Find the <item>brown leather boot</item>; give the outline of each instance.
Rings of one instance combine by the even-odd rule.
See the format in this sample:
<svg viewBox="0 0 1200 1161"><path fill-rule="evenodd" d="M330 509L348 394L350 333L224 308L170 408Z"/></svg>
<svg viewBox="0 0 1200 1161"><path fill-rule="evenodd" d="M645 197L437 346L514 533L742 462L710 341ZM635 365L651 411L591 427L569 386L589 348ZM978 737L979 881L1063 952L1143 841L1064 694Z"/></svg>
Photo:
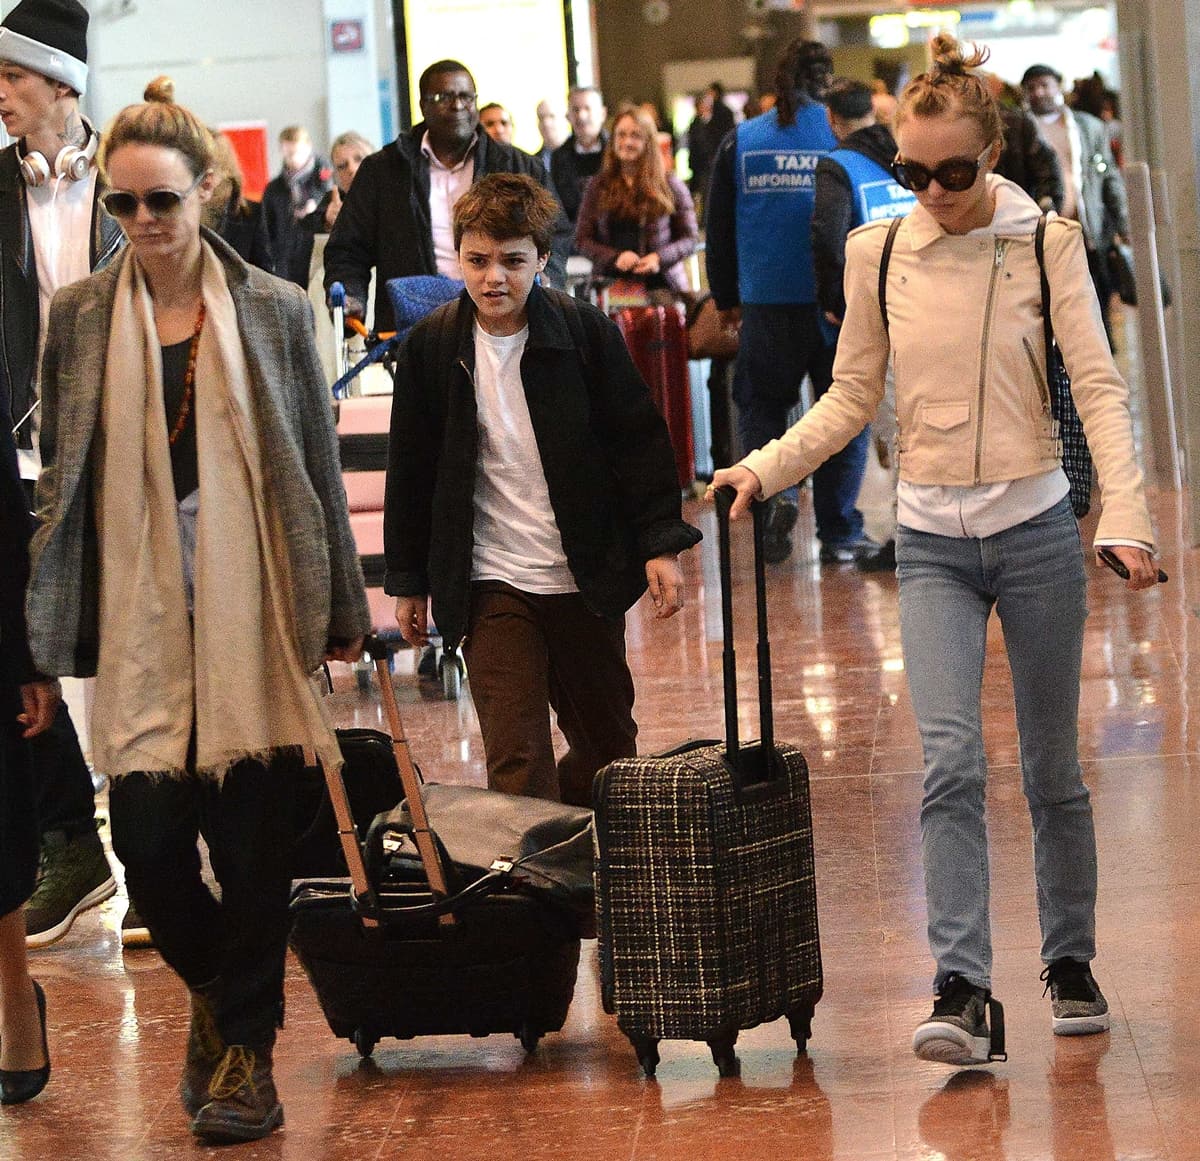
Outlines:
<svg viewBox="0 0 1200 1161"><path fill-rule="evenodd" d="M193 1117L209 1100L208 1091L214 1072L225 1054L225 1046L217 1027L211 1000L204 989L190 990L191 1019L184 1067L179 1087L182 1104L189 1117Z"/></svg>
<svg viewBox="0 0 1200 1161"><path fill-rule="evenodd" d="M228 1045L212 1077L207 1092L209 1100L196 1114L192 1122L192 1132L204 1142L223 1143L256 1140L267 1136L283 1123L283 1111L273 1082L271 1048L255 1049L241 1045Z"/></svg>

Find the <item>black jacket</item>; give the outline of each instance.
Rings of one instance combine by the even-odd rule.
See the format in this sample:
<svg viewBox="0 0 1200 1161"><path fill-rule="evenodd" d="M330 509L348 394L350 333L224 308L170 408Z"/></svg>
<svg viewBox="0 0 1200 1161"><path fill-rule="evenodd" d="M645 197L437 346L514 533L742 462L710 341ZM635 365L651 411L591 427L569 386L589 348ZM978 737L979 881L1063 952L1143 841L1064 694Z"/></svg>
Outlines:
<svg viewBox="0 0 1200 1161"><path fill-rule="evenodd" d="M573 134L551 155L551 177L571 224L576 222L583 195L583 187L599 170L608 140L608 133L602 132L600 136L600 150L594 153L580 154L575 149L575 138Z"/></svg>
<svg viewBox="0 0 1200 1161"><path fill-rule="evenodd" d="M520 365L525 394L555 517L570 570L588 607L601 616L620 617L645 591L644 563L655 556L683 551L701 540L700 532L682 520L680 492L667 429L631 359L617 326L597 309L566 294L534 286L528 302L529 337ZM432 616L449 648L466 633L473 549L474 495L478 448L474 371L474 306L465 292L417 324L400 350L392 412L384 523L387 593L398 596L432 595Z"/></svg>
<svg viewBox="0 0 1200 1161"><path fill-rule="evenodd" d="M831 157L822 157L818 162L815 173L815 198L811 226L818 303L823 312L831 312L841 319L846 311L843 289L846 238L852 226L854 193L850 178L843 166ZM886 125L872 125L848 135L838 148L854 151L888 169L897 152L896 141Z"/></svg>
<svg viewBox="0 0 1200 1161"><path fill-rule="evenodd" d="M269 247L275 263L273 273L307 289L313 245L313 233L304 228L294 214L291 191L286 175L281 172L267 184L263 192L262 205L269 242ZM314 154L312 171L304 178L302 185L303 201L319 200L330 187L332 172L328 162Z"/></svg>
<svg viewBox="0 0 1200 1161"><path fill-rule="evenodd" d="M28 213L26 186L20 172L16 143L0 152L0 419L11 430L34 403L40 328L39 296L34 248ZM98 200L105 188L98 177L93 208L89 264L92 272L104 267L120 248L125 238L118 223L104 211ZM18 446L32 448L32 425L26 421L18 435Z"/></svg>
<svg viewBox="0 0 1200 1161"><path fill-rule="evenodd" d="M27 683L34 678L34 668L29 648L24 610L25 591L29 575L29 559L28 548L32 525L26 493L19 476L15 447L7 424L0 426L0 545L4 546L6 563L0 570L0 687L5 691L0 703L7 709L7 686Z"/></svg>
<svg viewBox="0 0 1200 1161"><path fill-rule="evenodd" d="M1026 112L1001 105L1000 109L1004 128L1004 148L994 171L1022 187L1044 210L1051 209L1061 211L1065 195L1064 182L1057 154L1040 134L1036 121Z"/></svg>
<svg viewBox="0 0 1200 1161"><path fill-rule="evenodd" d="M233 193L213 231L224 239L245 261L269 273L275 273L275 263L261 203L248 200L240 206L240 194Z"/></svg>
<svg viewBox="0 0 1200 1161"><path fill-rule="evenodd" d="M325 248L325 290L335 281L343 283L347 294L365 303L372 268L376 269L375 326L380 332L394 329L393 312L384 288L387 281L397 277L437 274L429 206L429 162L420 148L426 130L423 122L362 161ZM474 182L490 172L525 173L554 192L553 184L539 161L524 152L491 140L478 126L474 157ZM546 275L556 286L565 283L565 259L569 251L570 225L564 215L557 224Z"/></svg>

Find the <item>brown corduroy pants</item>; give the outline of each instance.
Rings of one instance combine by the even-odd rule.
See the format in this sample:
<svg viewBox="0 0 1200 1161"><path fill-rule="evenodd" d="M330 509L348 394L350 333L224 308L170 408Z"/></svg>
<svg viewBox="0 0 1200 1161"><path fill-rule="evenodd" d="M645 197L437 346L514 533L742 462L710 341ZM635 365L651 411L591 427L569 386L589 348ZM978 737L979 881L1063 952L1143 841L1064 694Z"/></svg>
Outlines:
<svg viewBox="0 0 1200 1161"><path fill-rule="evenodd" d="M546 595L525 593L497 580L473 583L468 633L463 645L472 696L481 725L490 789L590 807L594 773L613 759L635 755L637 727L633 719L634 685L625 658L624 620L600 617L589 610L579 593ZM548 709L552 708L569 749L556 764Z"/></svg>

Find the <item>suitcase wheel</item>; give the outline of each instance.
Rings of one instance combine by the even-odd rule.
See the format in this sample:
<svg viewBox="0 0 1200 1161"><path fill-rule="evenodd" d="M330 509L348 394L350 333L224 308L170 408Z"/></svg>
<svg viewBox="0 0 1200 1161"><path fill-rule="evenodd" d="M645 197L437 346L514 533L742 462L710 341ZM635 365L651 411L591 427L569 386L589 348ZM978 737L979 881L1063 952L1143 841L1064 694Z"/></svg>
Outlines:
<svg viewBox="0 0 1200 1161"><path fill-rule="evenodd" d="M787 1014L792 1036L796 1043L798 1056L805 1054L807 1042L811 1035L811 1023L814 1012L813 1004L801 1004L790 1009Z"/></svg>
<svg viewBox="0 0 1200 1161"><path fill-rule="evenodd" d="M528 1053L532 1053L536 1051L542 1035L540 1031L527 1024L523 1024L520 1029L516 1034L524 1050Z"/></svg>
<svg viewBox="0 0 1200 1161"><path fill-rule="evenodd" d="M629 1038L645 1076L652 1079L655 1075L657 1066L660 1060L658 1049L659 1039L651 1037L629 1034Z"/></svg>
<svg viewBox="0 0 1200 1161"><path fill-rule="evenodd" d="M357 1027L351 1039L362 1058L369 1058L378 1042L379 1036L367 1028Z"/></svg>
<svg viewBox="0 0 1200 1161"><path fill-rule="evenodd" d="M438 663L438 672L442 687L445 700L457 700L461 693L463 674L463 665L461 659L455 654L449 654L443 653Z"/></svg>
<svg viewBox="0 0 1200 1161"><path fill-rule="evenodd" d="M718 1069L719 1076L723 1078L738 1077L740 1073L740 1062L735 1051L735 1046L738 1034L736 1030L716 1037L708 1041L713 1059Z"/></svg>

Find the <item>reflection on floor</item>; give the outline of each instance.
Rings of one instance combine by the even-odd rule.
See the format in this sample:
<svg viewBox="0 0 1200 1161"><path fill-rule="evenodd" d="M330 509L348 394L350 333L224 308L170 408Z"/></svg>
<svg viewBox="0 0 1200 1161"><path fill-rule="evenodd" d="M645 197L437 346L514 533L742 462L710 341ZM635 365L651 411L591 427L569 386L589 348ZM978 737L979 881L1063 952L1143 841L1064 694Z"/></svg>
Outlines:
<svg viewBox="0 0 1200 1161"><path fill-rule="evenodd" d="M1007 1004L1010 1062L963 1073L918 1061L909 1052L910 1029L928 1010L929 977L918 848L920 755L899 651L895 579L817 565L807 500L793 560L770 570L777 734L800 745L811 760L826 980L808 1057L795 1059L784 1022L742 1034L742 1078L718 1081L704 1045L665 1043L656 1083L643 1080L628 1045L599 1005L594 944L585 944L583 968L568 1026L528 1057L512 1038L384 1041L368 1063L329 1034L300 970L288 968L288 1018L276 1059L288 1125L274 1138L231 1155L328 1161L390 1157L456 1159L556 1157L572 1161L745 1158L1109 1161L1200 1157L1200 959L1196 955L1200 925L1200 691L1189 670L1200 658L1200 552L1184 552L1178 497L1154 498L1169 584L1131 597L1108 571L1092 568L1082 712L1082 755L1101 837L1100 978L1114 1011L1111 1034L1074 1040L1052 1038L1041 983L1028 816L1019 788L1016 736L1001 639L990 638L986 685L997 995ZM0 1157L14 1161L71 1158L120 1161L197 1156L175 1094L186 1027L182 989L154 951L122 954L117 933L124 904L120 898L84 915L64 942L33 957L49 998L54 1074L45 1095L27 1107L0 1112ZM707 540L687 561L690 603L675 621L658 625L639 608L628 625L644 751L720 731L720 651L713 514L696 507ZM469 697L451 703L411 673L411 655L402 655L396 680L415 750L430 779L482 782L481 754ZM335 698L339 723L378 724L378 702L343 674ZM746 641L738 666L750 678L754 652ZM738 536L739 574L747 576L746 543ZM755 733L753 707L743 713L743 732ZM752 608L744 581L737 608Z"/></svg>

